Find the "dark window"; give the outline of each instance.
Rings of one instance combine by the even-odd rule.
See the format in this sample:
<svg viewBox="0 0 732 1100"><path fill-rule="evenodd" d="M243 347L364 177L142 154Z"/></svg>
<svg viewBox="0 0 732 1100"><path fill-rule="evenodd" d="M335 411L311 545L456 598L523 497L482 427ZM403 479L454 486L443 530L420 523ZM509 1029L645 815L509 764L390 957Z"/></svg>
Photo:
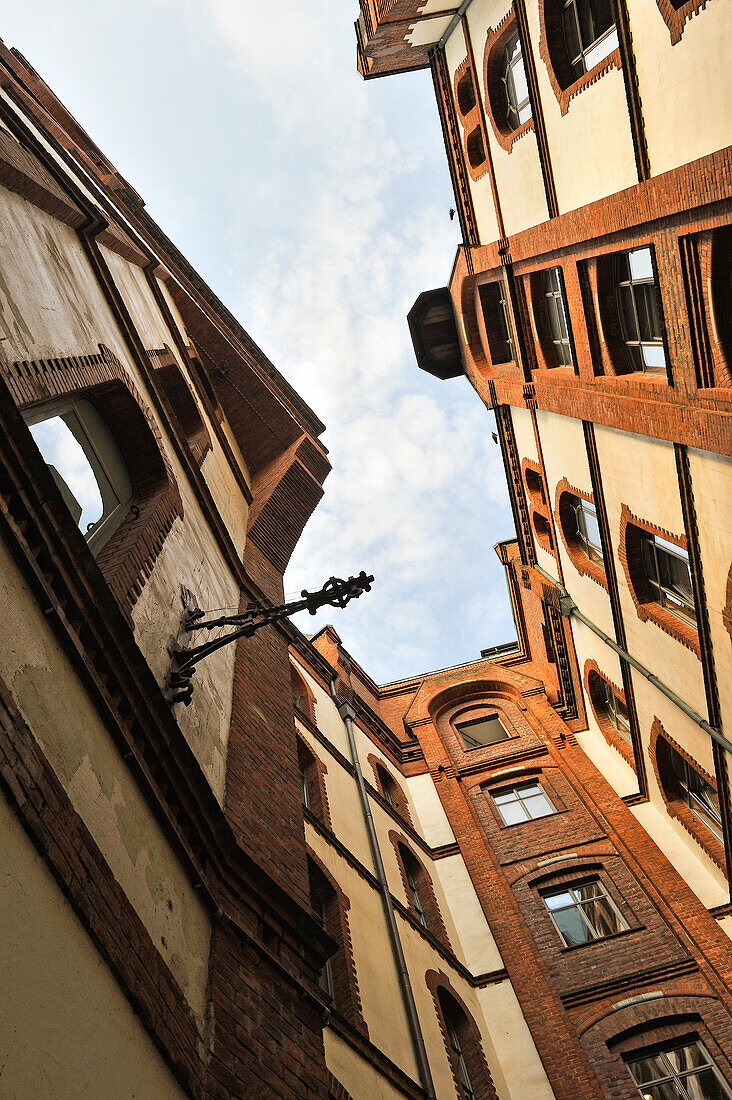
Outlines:
<svg viewBox="0 0 732 1100"><path fill-rule="evenodd" d="M590 70L618 47L618 39L615 22L612 0L565 0L563 11L563 25L566 53L576 79Z"/></svg>
<svg viewBox="0 0 732 1100"><path fill-rule="evenodd" d="M493 714L481 718L455 724L465 749L471 749L494 744L506 739L508 734L497 715Z"/></svg>
<svg viewBox="0 0 732 1100"><path fill-rule="evenodd" d="M469 162L472 168L476 169L484 162L486 158L484 142L482 131L479 125L467 136L466 143L467 153Z"/></svg>
<svg viewBox="0 0 732 1100"><path fill-rule="evenodd" d="M675 1042L628 1060L627 1065L631 1076L643 1100L727 1100L731 1094L722 1077L705 1048L698 1040Z"/></svg>
<svg viewBox="0 0 732 1100"><path fill-rule="evenodd" d="M538 495L542 503L546 503L543 479L540 473L528 467L524 470L524 475L527 488L530 494Z"/></svg>
<svg viewBox="0 0 732 1100"><path fill-rule="evenodd" d="M423 927L427 929L427 922L424 911L415 877L414 869L410 865L410 861L408 856L403 856L407 883L411 896L417 918Z"/></svg>
<svg viewBox="0 0 732 1100"><path fill-rule="evenodd" d="M688 555L683 549L647 532L643 532L641 540L641 556L643 572L656 602L682 619L691 623L696 624L695 602Z"/></svg>
<svg viewBox="0 0 732 1100"><path fill-rule="evenodd" d="M651 248L645 247L617 256L616 286L617 304L620 323L629 358L633 369L648 372L663 372L666 367L666 357L662 337L658 293L654 274Z"/></svg>
<svg viewBox="0 0 732 1100"><path fill-rule="evenodd" d="M672 789L670 793L674 794L687 804L694 813L719 840L723 840L721 811L717 792L696 769L669 744L664 742L665 751L668 755L666 763L666 785Z"/></svg>
<svg viewBox="0 0 732 1100"><path fill-rule="evenodd" d="M599 881L595 878L581 883L565 886L558 890L542 895L545 904L562 939L567 946L571 946L610 936L629 927Z"/></svg>
<svg viewBox="0 0 732 1100"><path fill-rule="evenodd" d="M324 897L319 892L311 890L311 907L314 915L323 928L327 931L326 920L326 909ZM333 975L331 959L327 959L319 975L319 986L332 998L334 995L334 990Z"/></svg>
<svg viewBox="0 0 732 1100"><path fill-rule="evenodd" d="M596 563L603 564L603 555L599 528L595 506L590 502L567 493L569 500L569 506L574 530L567 532L575 537L588 557Z"/></svg>
<svg viewBox="0 0 732 1100"><path fill-rule="evenodd" d="M458 1029L452 1016L447 1014L445 1021L449 1040L457 1068L460 1081L466 1100L474 1100L476 1094L471 1081L460 1038Z"/></svg>
<svg viewBox="0 0 732 1100"><path fill-rule="evenodd" d="M571 365L573 361L567 316L563 293L560 268L550 268L544 272L544 304L549 337L552 344L556 365Z"/></svg>
<svg viewBox="0 0 732 1100"><path fill-rule="evenodd" d="M463 116L467 115L476 106L476 101L471 71L467 71L459 80L457 86L457 99L460 112Z"/></svg>
<svg viewBox="0 0 732 1100"><path fill-rule="evenodd" d="M496 364L513 361L515 356L509 321L507 306L502 282L484 283L479 286L479 297L489 346L490 358Z"/></svg>
<svg viewBox="0 0 732 1100"><path fill-rule="evenodd" d="M46 406L41 413L27 415L30 431L73 517L94 550L98 550L124 518L133 495L133 485L126 465L108 425L91 402L82 399L74 401L66 401L52 408Z"/></svg>
<svg viewBox="0 0 732 1100"><path fill-rule="evenodd" d="M608 718L615 729L628 743L632 743L628 710L624 702L615 692L610 684L598 677L604 697L604 708Z"/></svg>
<svg viewBox="0 0 732 1100"><path fill-rule="evenodd" d="M506 124L511 131L516 129L531 118L532 112L520 39L516 31L509 39L501 54L501 76Z"/></svg>
<svg viewBox="0 0 732 1100"><path fill-rule="evenodd" d="M549 800L540 784L536 781L530 781L507 790L491 792L492 797L505 824L510 825L536 819L553 814L554 808Z"/></svg>

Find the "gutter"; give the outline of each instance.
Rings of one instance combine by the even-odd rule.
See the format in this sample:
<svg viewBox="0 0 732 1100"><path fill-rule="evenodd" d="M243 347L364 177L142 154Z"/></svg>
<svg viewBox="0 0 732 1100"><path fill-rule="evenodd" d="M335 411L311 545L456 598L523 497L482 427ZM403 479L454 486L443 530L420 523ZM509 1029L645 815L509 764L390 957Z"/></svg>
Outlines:
<svg viewBox="0 0 732 1100"><path fill-rule="evenodd" d="M453 17L450 23L434 48L434 50L444 49L447 41L472 2L472 0L463 0L459 8Z"/></svg>
<svg viewBox="0 0 732 1100"><path fill-rule="evenodd" d="M364 820L366 827L385 914L387 927L396 966L404 1007L407 1015L412 1043L422 1089L427 1100L437 1100L413 993L400 938L370 806L366 787L358 756L353 729L354 709L347 701L340 702L335 687L335 680L330 680L330 694L338 708L338 712L345 726L352 762L354 768Z"/></svg>
<svg viewBox="0 0 732 1100"><path fill-rule="evenodd" d="M559 605L562 616L569 619L573 617L579 620L619 656L648 681L654 685L659 691L728 752L732 753L732 743L718 730L685 702L681 697L617 643L599 627L584 615L566 590L539 566L535 565L535 570L552 583L559 593Z"/></svg>

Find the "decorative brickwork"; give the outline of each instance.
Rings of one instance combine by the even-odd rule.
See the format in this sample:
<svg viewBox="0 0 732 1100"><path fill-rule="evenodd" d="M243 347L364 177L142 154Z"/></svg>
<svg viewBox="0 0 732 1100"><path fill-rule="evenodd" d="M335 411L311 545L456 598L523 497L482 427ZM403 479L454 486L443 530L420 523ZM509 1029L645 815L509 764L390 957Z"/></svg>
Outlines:
<svg viewBox="0 0 732 1100"><path fill-rule="evenodd" d="M408 874L415 883L427 930L451 951L450 943L431 879L422 862L415 854L411 842L402 834L390 829L389 838L393 844L410 912L421 925L415 900L408 879Z"/></svg>
<svg viewBox="0 0 732 1100"><path fill-rule="evenodd" d="M333 992L333 1003L336 1010L364 1035L368 1037L368 1028L363 1015L348 916L350 901L338 882L319 857L308 847L309 872L311 896L316 897L323 908L326 930L338 944L338 950L330 958Z"/></svg>
<svg viewBox="0 0 732 1100"><path fill-rule="evenodd" d="M487 144L487 137L483 130L477 85L474 72L467 57L456 70L453 80L454 100L457 106L457 115L462 131L464 148L468 171L472 180L477 181L488 172L489 166Z"/></svg>
<svg viewBox="0 0 732 1100"><path fill-rule="evenodd" d="M556 484L555 493L554 518L567 553L580 576L588 576L607 591L608 583L604 565L591 559L577 536L574 515L569 498L573 496L585 500L594 505L593 494L572 485L564 477Z"/></svg>
<svg viewBox="0 0 732 1100"><path fill-rule="evenodd" d="M595 719L602 734L609 745L615 749L632 768L636 769L635 758L632 746L618 731L613 724L609 716L605 696L596 680L601 680L610 686L615 695L620 699L623 705L627 707L625 692L606 676L593 659L587 659L584 664L583 679L586 695L590 702Z"/></svg>
<svg viewBox="0 0 732 1100"><path fill-rule="evenodd" d="M708 0L656 0L657 5L663 19L669 29L671 44L675 45L681 40L686 22L703 10L707 4Z"/></svg>
<svg viewBox="0 0 732 1100"><path fill-rule="evenodd" d="M694 813L688 804L679 797L668 754L664 752L664 745L670 746L717 792L716 778L709 773L696 762L679 742L668 734L658 718L654 718L651 730L649 751L659 789L664 800L669 816L678 820L699 845L726 875L726 863L724 846Z"/></svg>
<svg viewBox="0 0 732 1100"><path fill-rule="evenodd" d="M620 49L616 49L587 72L576 78L572 70L566 50L562 24L562 6L554 0L538 0L540 33L539 38L539 54L545 64L552 88L559 104L562 115L567 114L572 99L598 80L612 68L621 69Z"/></svg>
<svg viewBox="0 0 732 1100"><path fill-rule="evenodd" d="M687 545L686 536L679 536L634 515L624 502L621 506L620 533L618 557L623 567L628 587L640 621L649 620L689 649L701 659L699 636L696 628L657 603L646 579L641 556L641 532L646 531L680 547L685 550Z"/></svg>
<svg viewBox="0 0 732 1100"><path fill-rule="evenodd" d="M540 546L549 553L556 557L556 552L553 541L548 496L540 464L524 457L522 463L523 479L529 503L529 509L533 531Z"/></svg>
<svg viewBox="0 0 732 1100"><path fill-rule="evenodd" d="M412 820L408 801L401 786L390 771L388 771L383 763L375 754L371 753L367 758L373 770L376 786L382 796L398 815L403 818L410 827L414 828Z"/></svg>
<svg viewBox="0 0 732 1100"><path fill-rule="evenodd" d="M17 362L7 366L0 365L13 397L21 410L36 410L44 404L64 397L89 399L111 427L133 482L135 494L125 517L96 556L108 584L126 613L134 606L175 519L184 515L181 498L156 424L149 409L119 359L103 344L98 353L30 362Z"/></svg>
<svg viewBox="0 0 732 1100"><path fill-rule="evenodd" d="M498 1100L483 1050L479 1031L470 1013L445 974L441 971L429 970L425 975L425 981L432 995L436 1013L451 1068L458 1097L464 1100L466 1095L462 1085L460 1069L454 1046L453 1034L457 1036L469 1078L476 1100Z"/></svg>
<svg viewBox="0 0 732 1100"><path fill-rule="evenodd" d="M510 153L515 142L535 128L533 116L512 130L507 121L501 72L504 48L517 29L516 15L511 9L496 27L489 29L485 43L483 59L483 80L486 93L487 115L497 141L503 149Z"/></svg>

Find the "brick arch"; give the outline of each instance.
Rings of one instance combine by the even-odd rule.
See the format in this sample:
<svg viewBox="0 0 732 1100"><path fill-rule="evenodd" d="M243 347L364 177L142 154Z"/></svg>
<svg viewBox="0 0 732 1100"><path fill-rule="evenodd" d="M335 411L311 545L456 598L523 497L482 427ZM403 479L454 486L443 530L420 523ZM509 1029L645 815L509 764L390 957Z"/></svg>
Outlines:
<svg viewBox="0 0 732 1100"><path fill-rule="evenodd" d="M572 531L571 514L568 508L570 495L589 502L594 505L594 497L592 493L578 488L568 482L566 478L562 478L555 487L554 516L557 528L568 555L576 571L582 576L588 576L607 591L608 585L605 568L597 562L592 561L585 552L576 535Z"/></svg>
<svg viewBox="0 0 732 1100"><path fill-rule="evenodd" d="M182 500L153 415L124 366L109 348L100 343L98 353L56 358L39 361L24 361L6 365L0 359L0 366L18 408L24 411L64 397L90 400L113 429L113 435L127 466L136 491L125 517L96 556L96 560L123 612L128 616L141 592L175 519L183 516Z"/></svg>
<svg viewBox="0 0 732 1100"><path fill-rule="evenodd" d="M534 129L533 116L513 130L508 125L501 117L503 108L500 74L499 70L503 51L509 39L517 30L515 11L511 8L496 27L488 29L483 56L483 80L486 93L487 115L497 141L504 150L510 153L515 142Z"/></svg>
<svg viewBox="0 0 732 1100"><path fill-rule="evenodd" d="M444 1010L447 997L461 1014L464 1022L464 1032L470 1041L464 1042L464 1035L459 1035L471 1082L475 1091L476 1100L498 1100L488 1064L484 1054L480 1032L471 1013L445 973L441 971L430 970L425 973L425 982L432 995L434 1005L448 1060L452 1070L457 1096L462 1098L465 1094L461 1084L455 1057L453 1053Z"/></svg>
<svg viewBox="0 0 732 1100"><path fill-rule="evenodd" d="M421 861L416 855L410 841L402 834L394 830L389 830L389 838L393 845L410 912L416 917L416 911L407 879L407 861L411 861L413 873L428 929L442 944L451 949L450 942L435 893L431 877Z"/></svg>
<svg viewBox="0 0 732 1100"><path fill-rule="evenodd" d="M331 893L331 897L326 900L326 930L338 944L338 949L331 958L334 992L334 1007L355 1027L368 1038L369 1032L363 1013L348 916L350 901L337 880L316 853L306 844L307 859L324 881Z"/></svg>
<svg viewBox="0 0 732 1100"><path fill-rule="evenodd" d="M567 113L572 99L598 80L612 68L622 69L619 47L587 72L575 79L566 52L561 17L562 6L559 0L538 0L539 18L539 54L546 67L552 89L559 104L562 116Z"/></svg>
<svg viewBox="0 0 732 1100"><path fill-rule="evenodd" d="M706 7L708 0L681 0L675 4L673 0L655 0L661 15L669 30L672 47L680 42L686 23Z"/></svg>
<svg viewBox="0 0 732 1100"><path fill-rule="evenodd" d="M290 674L293 702L295 710L315 725L316 720L315 707L315 696L304 678L291 661L290 666Z"/></svg>
<svg viewBox="0 0 732 1100"><path fill-rule="evenodd" d="M583 682L595 719L602 734L607 743L618 752L629 766L636 770L635 756L632 748L620 735L614 727L592 687L590 676L593 673L610 686L615 694L622 700L623 704L627 706L624 690L613 682L599 667L594 660L588 658L585 662L583 670Z"/></svg>
<svg viewBox="0 0 732 1100"><path fill-rule="evenodd" d="M301 771L307 784L309 805L310 810L321 823L331 830L332 826L325 776L327 772L327 768L296 729L298 762Z"/></svg>
<svg viewBox="0 0 732 1100"><path fill-rule="evenodd" d="M701 661L701 653L698 630L658 604L653 598L642 568L640 534L644 531L662 538L666 541L687 550L687 540L685 535L677 535L633 514L625 503L621 503L620 534L618 557L622 565L626 581L639 619L644 622L649 620L694 653Z"/></svg>
<svg viewBox="0 0 732 1100"><path fill-rule="evenodd" d="M708 772L685 750L681 744L668 734L659 719L655 716L651 729L649 750L655 777L669 816L677 820L715 864L726 874L726 862L724 846L696 816L688 805L674 794L671 784L671 779L666 773L666 767L663 756L663 744L669 745L717 792L716 778Z"/></svg>
<svg viewBox="0 0 732 1100"><path fill-rule="evenodd" d="M401 785L379 757L371 753L366 757L372 768L374 774L376 787L382 797L386 798L383 772L392 787L390 791L394 811L413 828L413 824L408 801Z"/></svg>
<svg viewBox="0 0 732 1100"><path fill-rule="evenodd" d="M453 90L457 116L461 128L463 144L465 152L465 164L472 180L477 181L487 173L489 166L487 136L483 131L479 100L479 91L476 78L468 57L457 67L453 80ZM474 150L471 150L471 143L476 137L481 141L483 156L479 163L472 163L475 159ZM464 103L464 97L461 93L466 77L473 94L472 107ZM463 114L461 103L468 108Z"/></svg>

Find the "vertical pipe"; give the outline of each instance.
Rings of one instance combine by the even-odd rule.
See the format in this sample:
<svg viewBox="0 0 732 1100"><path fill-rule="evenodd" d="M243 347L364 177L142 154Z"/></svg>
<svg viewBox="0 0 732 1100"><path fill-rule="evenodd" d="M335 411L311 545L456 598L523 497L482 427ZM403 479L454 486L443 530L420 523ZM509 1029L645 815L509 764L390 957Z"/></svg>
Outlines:
<svg viewBox="0 0 732 1100"><path fill-rule="evenodd" d="M354 710L348 702L339 703L334 681L330 681L330 692L346 730L352 762L354 767L361 804L386 918L387 927L396 965L399 983L407 1016L421 1084L427 1100L437 1100L434 1088L423 1036L393 908L365 783L358 756L353 729Z"/></svg>

